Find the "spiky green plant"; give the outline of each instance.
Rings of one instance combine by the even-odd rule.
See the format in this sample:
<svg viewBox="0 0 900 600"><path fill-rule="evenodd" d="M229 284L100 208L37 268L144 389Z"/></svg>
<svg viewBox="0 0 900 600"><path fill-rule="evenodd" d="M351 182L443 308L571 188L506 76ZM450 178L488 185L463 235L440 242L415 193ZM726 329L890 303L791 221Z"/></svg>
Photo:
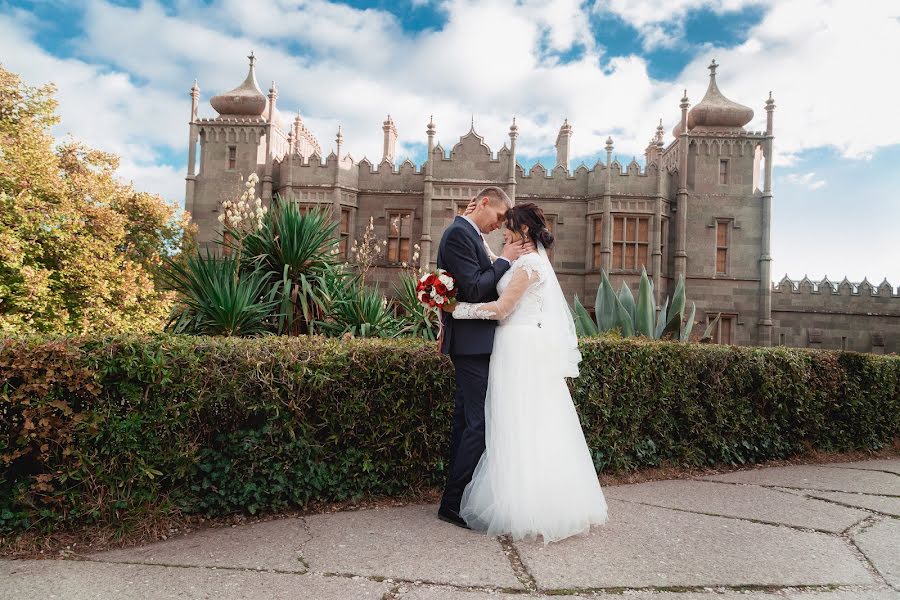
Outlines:
<svg viewBox="0 0 900 600"><path fill-rule="evenodd" d="M278 289L279 316L276 326L277 333L293 335L316 332L316 323L322 321L332 301L328 294L335 281L345 275L340 268L336 250L339 243L335 236L336 225L329 210L317 208L302 214L295 202L278 198L271 209L263 218L259 229L247 233L229 244L239 253L243 269L260 269L269 274L272 289Z"/></svg>
<svg viewBox="0 0 900 600"><path fill-rule="evenodd" d="M672 338L681 341L689 341L697 308L693 302L686 319L684 313L686 304L684 278L680 275L670 307L668 296L661 308L657 311L653 285L643 267L636 301L626 281L622 283L619 293L615 293L605 271L601 272L601 283L596 296L595 307L596 323L576 295L574 303L574 317L578 335L583 337L616 330L623 336L640 336L656 339ZM721 316L717 316L709 325L701 338L701 342L709 342Z"/></svg>
<svg viewBox="0 0 900 600"><path fill-rule="evenodd" d="M161 271L161 276L166 285L178 293L179 305L173 312L165 328L171 332L201 335L248 336L268 333L278 302L279 286L271 286L269 274L259 267L247 271L241 270L237 259L228 256L222 257L215 256L207 250L204 254L198 253L183 260L176 261L165 257L166 268Z"/></svg>
<svg viewBox="0 0 900 600"><path fill-rule="evenodd" d="M367 337L394 338L405 333L404 325L394 314L392 308L384 295L378 288L364 285L358 277L345 280L339 290L335 288L336 297L332 298L326 320L316 323L324 334L334 337L349 335L356 337Z"/></svg>
<svg viewBox="0 0 900 600"><path fill-rule="evenodd" d="M417 278L404 272L400 277L400 285L395 288L397 293L397 301L399 312L398 318L404 322L406 335L425 339L431 341L436 341L438 328L437 321L438 315L434 310L427 307L419 301L416 290Z"/></svg>

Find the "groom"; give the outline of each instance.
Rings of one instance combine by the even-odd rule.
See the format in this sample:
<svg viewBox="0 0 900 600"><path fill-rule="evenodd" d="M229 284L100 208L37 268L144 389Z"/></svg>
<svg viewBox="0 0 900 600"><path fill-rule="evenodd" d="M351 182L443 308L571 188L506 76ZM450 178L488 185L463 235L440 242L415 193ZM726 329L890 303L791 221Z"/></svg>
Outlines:
<svg viewBox="0 0 900 600"><path fill-rule="evenodd" d="M450 356L455 369L456 381L455 404L452 423L449 473L438 514L440 519L464 527L468 527L459 514L462 495L485 448L485 401L496 320L454 320L450 313L442 312L444 330L441 352ZM499 228L504 223L506 212L514 203L500 187L489 186L477 194L463 216L457 216L442 237L437 256L437 266L449 272L456 281L457 301L473 303L490 302L498 299L497 283L515 260L531 249L521 242L505 246L500 257L494 257L482 236Z"/></svg>

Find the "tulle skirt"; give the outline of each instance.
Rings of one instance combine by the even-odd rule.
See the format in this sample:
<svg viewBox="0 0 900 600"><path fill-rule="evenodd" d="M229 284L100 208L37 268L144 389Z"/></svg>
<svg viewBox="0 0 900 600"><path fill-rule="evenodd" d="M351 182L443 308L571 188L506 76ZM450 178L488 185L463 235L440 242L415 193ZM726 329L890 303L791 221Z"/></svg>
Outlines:
<svg viewBox="0 0 900 600"><path fill-rule="evenodd" d="M591 526L606 523L607 506L565 378L547 373L547 361L542 359L542 348L548 348L547 331L530 325L500 325L496 331L486 399L486 448L462 497L460 514L471 528L493 535L510 535L514 540L543 538L544 544L589 531Z"/></svg>

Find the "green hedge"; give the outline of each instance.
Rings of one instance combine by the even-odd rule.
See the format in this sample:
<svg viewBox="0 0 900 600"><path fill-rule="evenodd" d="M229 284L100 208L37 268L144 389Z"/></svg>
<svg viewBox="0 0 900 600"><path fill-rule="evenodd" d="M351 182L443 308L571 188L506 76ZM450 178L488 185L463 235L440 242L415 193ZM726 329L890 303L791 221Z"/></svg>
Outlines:
<svg viewBox="0 0 900 600"><path fill-rule="evenodd" d="M278 510L317 501L335 501L373 495L400 495L444 482L454 376L449 361L436 353L433 342L368 340L339 341L320 338L212 338L161 336L4 341L0 347L0 465L5 475L0 486L0 532L52 529L98 523L125 528L155 516L179 513L222 514ZM878 449L894 443L900 435L900 358L849 353L733 347L612 339L583 340L582 377L572 381L573 393L598 470L619 471L666 464L685 465L739 464L788 457L806 450Z"/></svg>

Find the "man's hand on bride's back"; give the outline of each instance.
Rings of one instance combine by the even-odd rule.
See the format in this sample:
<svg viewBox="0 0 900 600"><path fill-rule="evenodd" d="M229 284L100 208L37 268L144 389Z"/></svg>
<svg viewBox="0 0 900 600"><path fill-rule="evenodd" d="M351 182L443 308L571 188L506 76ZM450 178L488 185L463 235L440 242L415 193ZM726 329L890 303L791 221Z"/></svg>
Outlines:
<svg viewBox="0 0 900 600"><path fill-rule="evenodd" d="M513 262L523 255L534 251L534 245L529 241L527 242L523 241L519 241L504 246L501 256L502 256L511 262Z"/></svg>

